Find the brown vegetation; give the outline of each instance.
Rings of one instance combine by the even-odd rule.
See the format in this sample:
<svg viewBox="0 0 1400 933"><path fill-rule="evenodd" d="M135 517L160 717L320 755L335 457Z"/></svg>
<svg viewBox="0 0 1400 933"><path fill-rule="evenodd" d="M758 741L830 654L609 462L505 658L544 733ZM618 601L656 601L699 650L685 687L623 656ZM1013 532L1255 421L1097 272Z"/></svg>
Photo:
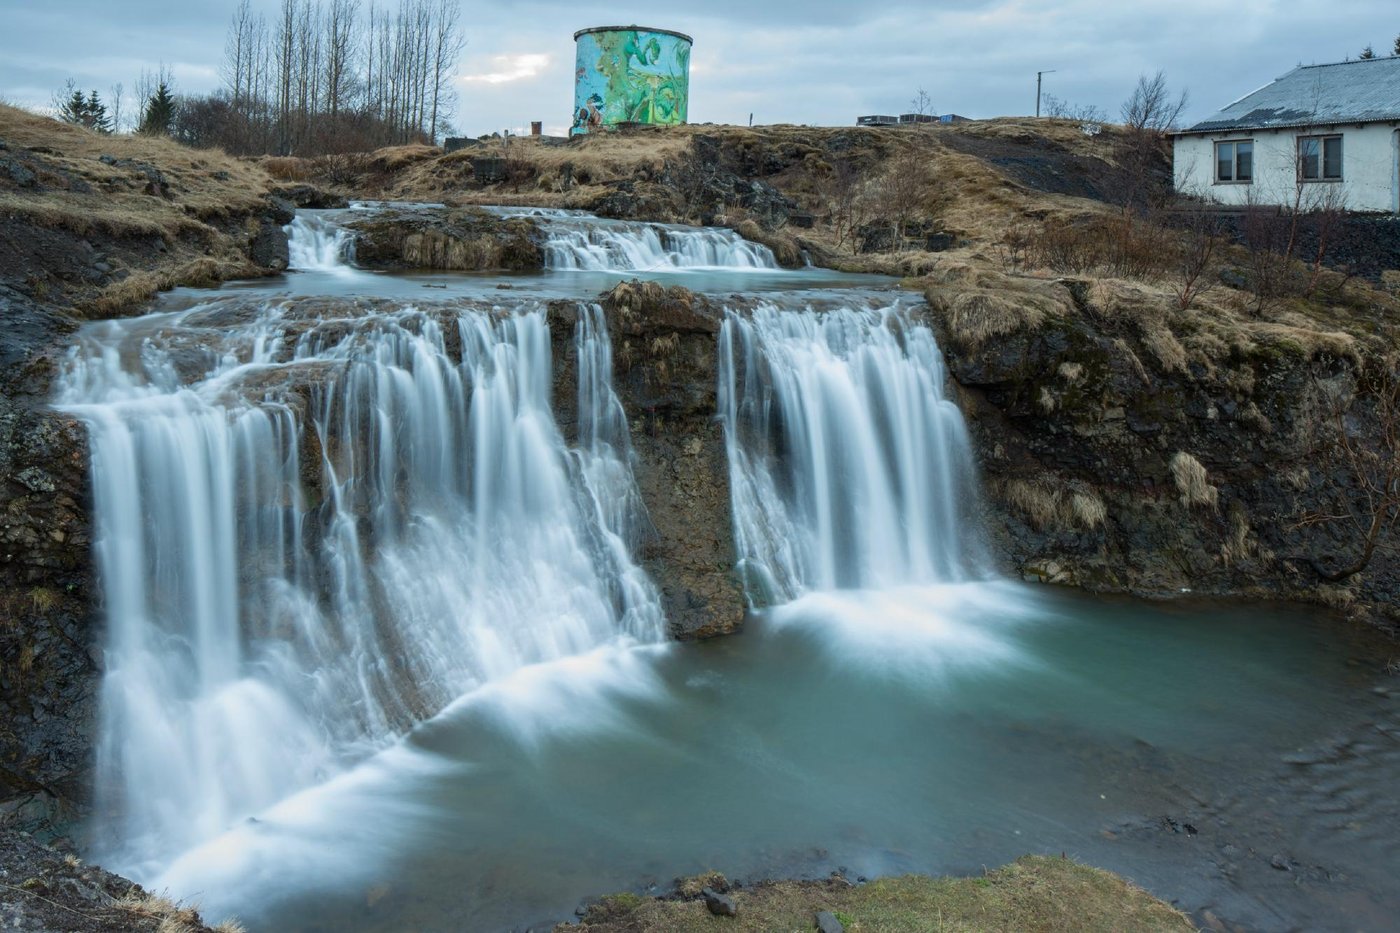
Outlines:
<svg viewBox="0 0 1400 933"><path fill-rule="evenodd" d="M9 273L24 275L15 285L39 300L63 299L88 315L117 314L175 284L197 284L260 274L250 259L250 245L265 225L272 179L261 167L214 150L192 150L164 137L105 135L0 104L0 136L9 147L15 176L26 182L0 186L0 221L8 230L0 243L13 263ZM108 268L95 276L79 257L96 253Z"/></svg>
<svg viewBox="0 0 1400 933"><path fill-rule="evenodd" d="M728 890L739 910L733 919L712 917L698 896L701 881L682 882L674 898L656 899L623 894L605 898L593 906L578 926L559 926L558 931L577 930L586 933L684 933L722 928L742 931L811 930L818 911L832 912L850 933L961 933L973 931L1126 931L1130 930L1189 931L1195 928L1184 915L1116 875L1056 857L1028 856L1000 869L971 878L896 877L854 886L843 879L808 882L772 882ZM704 876L703 886L713 886L723 877Z"/></svg>

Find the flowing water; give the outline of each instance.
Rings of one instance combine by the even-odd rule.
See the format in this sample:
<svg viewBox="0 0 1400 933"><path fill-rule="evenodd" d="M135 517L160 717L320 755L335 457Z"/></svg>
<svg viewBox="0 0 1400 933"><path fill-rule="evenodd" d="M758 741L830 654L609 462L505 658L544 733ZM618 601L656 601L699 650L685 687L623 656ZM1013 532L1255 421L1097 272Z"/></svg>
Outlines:
<svg viewBox="0 0 1400 933"><path fill-rule="evenodd" d="M1377 650L1333 621L1295 610L1092 600L996 580L981 550L975 471L961 416L945 395L941 354L916 302L875 279L773 269L767 252L728 233L604 221L546 210L551 271L536 277L374 275L357 269L336 213L309 212L292 225L294 272L280 280L172 295L156 315L85 327L64 372L59 402L91 427L98 564L109 628L92 852L110 866L260 930L512 929L565 918L585 895L665 887L674 876L715 868L740 877L979 870L1029 852L1063 852L1127 874L1154 893L1257 929L1381 929L1399 914L1400 825L1388 802L1400 770L1400 686L1363 660ZM634 479L625 412L611 388L612 350L593 293L637 272L710 292L740 292L718 338L719 394L730 468L737 563L757 610L745 634L703 645L669 645L655 587L635 561L649 524ZM550 297L576 300L577 440L567 444L551 411Z"/></svg>

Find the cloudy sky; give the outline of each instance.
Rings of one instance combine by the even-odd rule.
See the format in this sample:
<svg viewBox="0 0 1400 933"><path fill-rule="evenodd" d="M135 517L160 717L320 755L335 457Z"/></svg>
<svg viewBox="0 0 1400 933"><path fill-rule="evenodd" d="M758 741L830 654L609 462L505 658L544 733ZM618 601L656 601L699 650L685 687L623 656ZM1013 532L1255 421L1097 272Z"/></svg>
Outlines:
<svg viewBox="0 0 1400 933"><path fill-rule="evenodd" d="M1354 58L1367 43L1387 55L1400 28L1400 9L1393 0L1300 3L1295 0L1060 0L860 0L709 0L675 4L573 0L463 0L463 20L468 38L458 80L460 103L453 125L473 135L544 120L547 132L563 133L571 112L574 29L634 22L693 34L691 122L774 123L848 124L859 114L905 112L918 87L928 90L934 110L978 117L1032 113L1035 103L1035 72L1046 69L1045 91L1077 104L1098 106L1114 115L1140 73L1164 69L1173 87L1190 90L1189 120L1205 116L1299 64ZM0 98L26 106L45 106L69 77L104 94L117 81L131 91L143 68L169 65L182 92L208 91L216 87L225 31L236 0L16 0L6 11L0 41ZM253 0L270 18L278 0Z"/></svg>

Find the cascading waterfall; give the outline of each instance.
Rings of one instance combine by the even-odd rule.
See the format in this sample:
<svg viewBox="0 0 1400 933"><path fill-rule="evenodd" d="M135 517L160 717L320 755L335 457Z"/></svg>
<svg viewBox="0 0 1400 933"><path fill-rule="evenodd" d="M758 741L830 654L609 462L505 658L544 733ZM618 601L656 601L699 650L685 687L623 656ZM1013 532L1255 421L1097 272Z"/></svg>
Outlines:
<svg viewBox="0 0 1400 933"><path fill-rule="evenodd" d="M98 766L100 852L118 868L149 878L173 856L387 741L464 693L529 664L579 654L604 644L659 640L664 627L656 590L630 557L630 536L646 523L632 479L625 421L611 387L611 357L598 308L583 305L578 328L580 439L567 446L550 411L551 349L544 309L528 305L508 314L346 301L335 307L222 300L182 313L93 326L68 360L59 403L90 425L98 566L109 628Z"/></svg>
<svg viewBox="0 0 1400 933"><path fill-rule="evenodd" d="M731 230L720 228L702 228L605 220L556 214L536 216L547 236L545 247L547 268L554 271L665 271L725 269L729 271L778 269L773 252L765 246L745 240Z"/></svg>
<svg viewBox="0 0 1400 933"><path fill-rule="evenodd" d="M966 580L975 574L979 564L969 507L976 499L973 465L964 420L955 405L943 396L944 365L932 331L899 307L793 310L762 302L749 316L730 312L721 330L719 352L719 397L729 460L737 552L751 596L758 603L786 601L810 590L876 588Z"/></svg>
<svg viewBox="0 0 1400 933"><path fill-rule="evenodd" d="M353 258L354 239L350 232L322 212L303 212L298 214L288 226L289 268L295 271L345 274L352 270L348 260Z"/></svg>

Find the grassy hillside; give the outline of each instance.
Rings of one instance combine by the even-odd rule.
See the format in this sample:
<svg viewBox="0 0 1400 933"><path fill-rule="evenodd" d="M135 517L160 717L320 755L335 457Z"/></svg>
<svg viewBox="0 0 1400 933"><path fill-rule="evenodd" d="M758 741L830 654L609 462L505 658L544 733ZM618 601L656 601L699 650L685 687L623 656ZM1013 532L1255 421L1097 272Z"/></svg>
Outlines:
<svg viewBox="0 0 1400 933"><path fill-rule="evenodd" d="M192 150L165 138L104 135L0 104L0 282L35 301L69 307L88 317L120 313L152 295L157 289L263 274L269 265L258 262L259 237L268 238L276 224L267 196L274 182L258 164L229 157L220 151Z"/></svg>

